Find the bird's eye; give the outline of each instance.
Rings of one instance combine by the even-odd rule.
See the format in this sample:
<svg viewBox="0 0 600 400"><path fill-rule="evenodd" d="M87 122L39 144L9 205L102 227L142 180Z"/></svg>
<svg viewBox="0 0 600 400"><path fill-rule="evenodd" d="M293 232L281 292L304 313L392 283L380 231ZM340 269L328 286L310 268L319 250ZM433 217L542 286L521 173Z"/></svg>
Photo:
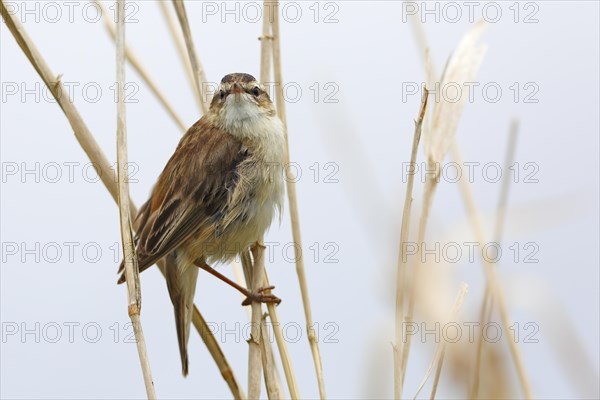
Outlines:
<svg viewBox="0 0 600 400"><path fill-rule="evenodd" d="M259 96L261 92L260 93L260 88L257 86L252 89L252 94L256 97L258 97Z"/></svg>
<svg viewBox="0 0 600 400"><path fill-rule="evenodd" d="M220 93L220 98L223 99L225 98L226 94L227 93L223 90L221 90Z"/></svg>

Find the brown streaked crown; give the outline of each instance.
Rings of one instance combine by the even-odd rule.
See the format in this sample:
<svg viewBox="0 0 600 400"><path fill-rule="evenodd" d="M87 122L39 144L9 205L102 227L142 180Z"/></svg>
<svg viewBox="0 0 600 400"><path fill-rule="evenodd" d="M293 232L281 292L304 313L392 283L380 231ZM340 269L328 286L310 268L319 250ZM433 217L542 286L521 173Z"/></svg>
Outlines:
<svg viewBox="0 0 600 400"><path fill-rule="evenodd" d="M229 96L231 89L235 84L241 85L246 94L250 95L253 102L266 111L268 116L274 116L276 112L270 98L268 93L265 89L252 75L245 73L231 73L224 76L221 81L219 90L217 90L214 94L210 104L210 111L217 116L225 103L225 99Z"/></svg>
<svg viewBox="0 0 600 400"><path fill-rule="evenodd" d="M257 80L252 76L252 75L244 73L232 73L223 77L221 81L222 84L229 83L239 82L240 83L249 83Z"/></svg>

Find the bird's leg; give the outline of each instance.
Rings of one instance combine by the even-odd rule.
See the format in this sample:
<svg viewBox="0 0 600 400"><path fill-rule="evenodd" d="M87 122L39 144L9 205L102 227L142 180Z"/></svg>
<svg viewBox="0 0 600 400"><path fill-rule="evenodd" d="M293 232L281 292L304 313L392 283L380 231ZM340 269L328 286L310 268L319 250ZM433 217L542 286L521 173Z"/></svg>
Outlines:
<svg viewBox="0 0 600 400"><path fill-rule="evenodd" d="M271 294L266 294L262 292L274 289L274 286L260 288L257 292L252 292L228 278L204 262L202 261L196 261L195 265L221 280L239 291L247 297L242 303L243 306L249 305L253 302L268 303L274 303L279 304L282 300Z"/></svg>

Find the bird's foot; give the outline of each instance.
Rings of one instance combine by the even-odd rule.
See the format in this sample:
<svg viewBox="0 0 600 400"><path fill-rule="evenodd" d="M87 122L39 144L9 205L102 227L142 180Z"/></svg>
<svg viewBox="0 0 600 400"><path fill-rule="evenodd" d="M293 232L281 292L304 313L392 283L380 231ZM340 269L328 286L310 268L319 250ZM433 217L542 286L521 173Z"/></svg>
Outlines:
<svg viewBox="0 0 600 400"><path fill-rule="evenodd" d="M270 293L263 293L269 291L275 288L273 285L268 287L264 287L260 288L255 292L251 292L249 291L246 293L247 297L242 303L243 306L249 305L253 302L264 303L274 303L277 305L281 303L281 299Z"/></svg>

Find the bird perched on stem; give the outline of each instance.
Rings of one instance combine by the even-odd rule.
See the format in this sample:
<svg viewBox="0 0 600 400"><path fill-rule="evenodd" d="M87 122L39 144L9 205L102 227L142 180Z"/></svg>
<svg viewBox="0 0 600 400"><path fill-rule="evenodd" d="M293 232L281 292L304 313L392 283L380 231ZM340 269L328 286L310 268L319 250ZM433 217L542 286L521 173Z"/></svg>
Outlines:
<svg viewBox="0 0 600 400"><path fill-rule="evenodd" d="M266 288L251 292L228 279L208 265L230 261L250 248L268 228L276 212L281 213L284 188L282 170L284 159L284 129L267 92L250 74L235 73L224 76L212 100L209 111L186 132L160 175L148 201L143 205L137 217L136 253L140 272L164 258L166 262L166 278L169 293L174 307L176 326L184 376L188 374L187 344L192 320L193 302L199 268L205 269L247 295L244 306L254 301L280 303L279 298L263 292ZM121 263L119 284L125 281L124 269Z"/></svg>

